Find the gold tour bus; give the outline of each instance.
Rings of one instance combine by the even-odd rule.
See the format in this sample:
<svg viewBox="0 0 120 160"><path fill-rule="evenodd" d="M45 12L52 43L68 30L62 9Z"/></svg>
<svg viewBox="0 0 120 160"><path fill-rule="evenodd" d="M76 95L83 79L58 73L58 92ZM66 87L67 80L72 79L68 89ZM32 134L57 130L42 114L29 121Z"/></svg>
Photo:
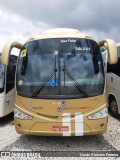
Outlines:
<svg viewBox="0 0 120 160"><path fill-rule="evenodd" d="M55 29L49 29L29 38L24 45L18 42L12 42L8 43L3 47L2 54L2 62L4 65L8 65L10 53L13 47L20 49L20 53L18 59L16 74L15 109L14 113L15 121L15 126L17 133L30 135L51 136L80 136L102 134L106 131L108 119L108 111L106 85L106 75L104 68L102 56L99 48L105 46L108 51L109 64L115 64L117 61L117 51L115 43L113 40L107 39L101 41L97 43L95 40L88 35L82 33L78 30L74 29L60 28Z"/></svg>

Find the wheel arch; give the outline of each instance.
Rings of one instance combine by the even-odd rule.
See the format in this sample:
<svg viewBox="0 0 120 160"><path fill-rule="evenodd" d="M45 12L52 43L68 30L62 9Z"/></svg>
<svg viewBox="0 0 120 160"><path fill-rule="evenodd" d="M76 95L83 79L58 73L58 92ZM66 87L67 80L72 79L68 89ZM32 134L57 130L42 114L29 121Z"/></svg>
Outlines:
<svg viewBox="0 0 120 160"><path fill-rule="evenodd" d="M117 96L115 94L111 93L109 93L108 98L108 105L110 101L110 99L114 98L116 100L118 108L118 112L120 115L120 107ZM109 105L108 106L109 108Z"/></svg>

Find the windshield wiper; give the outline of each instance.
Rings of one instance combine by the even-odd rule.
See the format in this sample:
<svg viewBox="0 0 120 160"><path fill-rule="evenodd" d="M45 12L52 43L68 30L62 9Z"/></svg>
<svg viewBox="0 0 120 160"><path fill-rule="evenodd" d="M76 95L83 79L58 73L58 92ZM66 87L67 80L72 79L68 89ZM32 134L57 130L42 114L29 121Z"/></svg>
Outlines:
<svg viewBox="0 0 120 160"><path fill-rule="evenodd" d="M80 85L77 81L66 68L65 63L65 59L64 61L64 66L63 70L64 74L64 87L65 85L65 75L67 75L69 79L73 81L74 83L74 84L79 91L83 94L84 94L85 97L89 97L88 96L86 92Z"/></svg>
<svg viewBox="0 0 120 160"><path fill-rule="evenodd" d="M33 97L41 92L41 91L45 86L47 83L52 77L52 76L56 74L57 70L55 67L44 79L40 86L35 90L31 97Z"/></svg>
<svg viewBox="0 0 120 160"><path fill-rule="evenodd" d="M55 56L55 67L43 80L43 81L39 87L35 90L31 97L33 97L40 93L43 88L44 88L47 83L52 77L54 74L55 76L55 88L56 86L56 74L57 70L56 65L56 53Z"/></svg>

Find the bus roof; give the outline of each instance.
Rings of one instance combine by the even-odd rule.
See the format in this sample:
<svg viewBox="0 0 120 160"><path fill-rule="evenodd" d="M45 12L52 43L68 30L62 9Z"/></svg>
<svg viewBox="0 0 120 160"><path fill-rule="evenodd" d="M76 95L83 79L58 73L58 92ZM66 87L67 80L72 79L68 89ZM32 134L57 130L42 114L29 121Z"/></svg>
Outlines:
<svg viewBox="0 0 120 160"><path fill-rule="evenodd" d="M38 34L31 37L27 40L28 41L26 42L40 39L53 38L82 38L93 39L92 37L86 34L82 33L78 30L77 29L65 28L53 28L55 29L50 29L43 31Z"/></svg>

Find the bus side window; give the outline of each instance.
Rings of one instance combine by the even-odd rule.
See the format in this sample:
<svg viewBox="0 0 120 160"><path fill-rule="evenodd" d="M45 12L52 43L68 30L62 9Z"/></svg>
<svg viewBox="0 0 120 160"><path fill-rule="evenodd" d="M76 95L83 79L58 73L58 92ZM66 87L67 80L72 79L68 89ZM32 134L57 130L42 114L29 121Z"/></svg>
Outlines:
<svg viewBox="0 0 120 160"><path fill-rule="evenodd" d="M6 81L6 93L7 93L14 88L15 73L16 67L17 57L12 55L11 55L9 63L7 67Z"/></svg>

